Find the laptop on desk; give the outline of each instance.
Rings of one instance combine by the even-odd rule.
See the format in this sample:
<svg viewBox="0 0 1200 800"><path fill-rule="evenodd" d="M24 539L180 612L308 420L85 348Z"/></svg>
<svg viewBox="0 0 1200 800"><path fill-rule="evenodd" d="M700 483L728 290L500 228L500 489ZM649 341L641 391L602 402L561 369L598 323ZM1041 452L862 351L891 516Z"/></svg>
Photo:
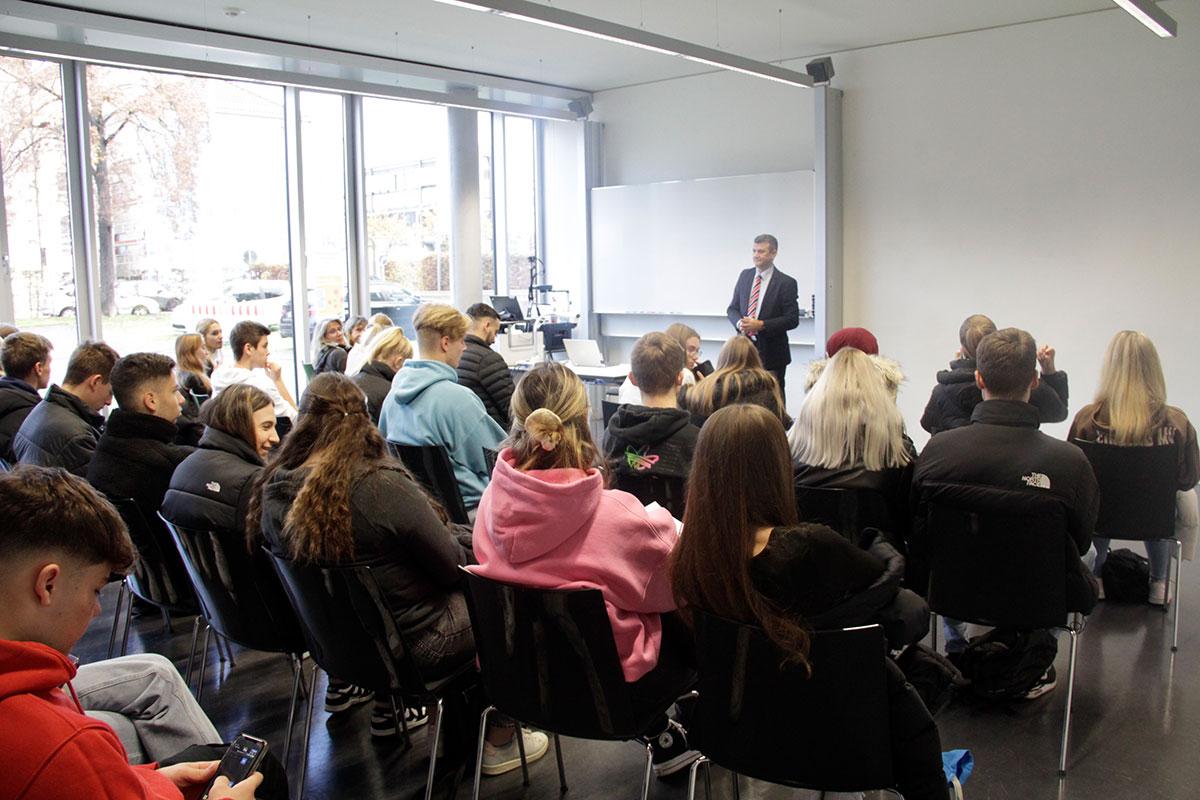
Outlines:
<svg viewBox="0 0 1200 800"><path fill-rule="evenodd" d="M570 365L577 367L605 367L604 360L596 340L586 339L564 339L563 341Z"/></svg>

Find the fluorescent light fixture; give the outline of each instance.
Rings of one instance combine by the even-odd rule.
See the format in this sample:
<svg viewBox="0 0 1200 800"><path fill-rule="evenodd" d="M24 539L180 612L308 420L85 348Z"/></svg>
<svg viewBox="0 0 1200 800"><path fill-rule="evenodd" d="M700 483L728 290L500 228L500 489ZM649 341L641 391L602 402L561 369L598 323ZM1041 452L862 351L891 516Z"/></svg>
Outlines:
<svg viewBox="0 0 1200 800"><path fill-rule="evenodd" d="M1114 0L1115 3L1160 37L1175 37L1177 29L1177 24L1175 20L1160 8L1154 0Z"/></svg>
<svg viewBox="0 0 1200 800"><path fill-rule="evenodd" d="M661 54L681 57L690 61L794 86L807 88L813 86L813 79L806 74L711 48L550 6L523 0L435 0L444 4L489 13L533 23L558 30L562 30Z"/></svg>

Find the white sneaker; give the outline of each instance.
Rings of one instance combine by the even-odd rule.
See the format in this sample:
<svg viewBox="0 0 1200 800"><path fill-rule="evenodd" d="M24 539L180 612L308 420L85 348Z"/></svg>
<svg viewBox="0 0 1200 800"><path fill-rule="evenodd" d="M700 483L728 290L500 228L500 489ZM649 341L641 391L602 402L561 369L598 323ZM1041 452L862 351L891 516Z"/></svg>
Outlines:
<svg viewBox="0 0 1200 800"><path fill-rule="evenodd" d="M520 753L515 735L506 745L497 746L485 741L481 771L483 775L492 776L503 774L519 768L521 764ZM548 750L549 739L545 733L530 730L522 728L519 734L523 736L526 763L533 763L545 755Z"/></svg>
<svg viewBox="0 0 1200 800"><path fill-rule="evenodd" d="M1167 598L1167 580L1151 581L1149 587L1149 593L1148 602L1152 605L1156 605L1160 606L1165 605Z"/></svg>

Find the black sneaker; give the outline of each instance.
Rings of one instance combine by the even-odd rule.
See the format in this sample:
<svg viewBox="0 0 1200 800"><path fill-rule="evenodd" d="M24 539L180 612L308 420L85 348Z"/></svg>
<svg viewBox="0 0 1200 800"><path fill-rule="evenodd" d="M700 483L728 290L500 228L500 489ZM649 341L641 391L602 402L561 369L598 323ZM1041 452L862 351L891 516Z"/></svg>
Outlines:
<svg viewBox="0 0 1200 800"><path fill-rule="evenodd" d="M1034 699L1046 694L1053 690L1056 686L1056 672L1055 668L1052 664L1033 687L1028 690L1023 697L1025 699Z"/></svg>
<svg viewBox="0 0 1200 800"><path fill-rule="evenodd" d="M324 711L334 714L342 713L353 707L371 700L375 696L371 690L348 684L331 685L327 688Z"/></svg>
<svg viewBox="0 0 1200 800"><path fill-rule="evenodd" d="M370 730L372 737L379 739L395 738L404 728L397 725L390 702L382 701L377 701L372 710L370 725ZM413 708L402 707L407 728L410 733L414 730L428 723L429 716L425 707Z"/></svg>
<svg viewBox="0 0 1200 800"><path fill-rule="evenodd" d="M663 732L648 740L653 750L652 760L654 772L658 778L663 778L680 771L699 758L701 754L697 750L689 749L686 733L683 727L673 720L668 720L668 726Z"/></svg>

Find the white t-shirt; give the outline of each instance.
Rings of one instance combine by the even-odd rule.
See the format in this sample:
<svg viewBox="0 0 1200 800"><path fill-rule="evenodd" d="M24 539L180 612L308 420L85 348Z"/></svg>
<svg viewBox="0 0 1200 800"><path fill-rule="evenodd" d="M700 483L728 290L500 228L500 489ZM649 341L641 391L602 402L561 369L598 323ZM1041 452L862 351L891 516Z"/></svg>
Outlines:
<svg viewBox="0 0 1200 800"><path fill-rule="evenodd" d="M262 368L246 369L235 365L223 365L214 370L211 380L214 396L227 387L235 384L246 383L262 390L272 399L276 416L289 418L294 423L298 414L296 408L285 400L266 371Z"/></svg>
<svg viewBox="0 0 1200 800"><path fill-rule="evenodd" d="M618 393L618 404L629 404L642 405L642 396L640 391L627 376L619 388ZM691 370L685 369L681 371L683 378L683 385L692 385L696 383L695 377Z"/></svg>

